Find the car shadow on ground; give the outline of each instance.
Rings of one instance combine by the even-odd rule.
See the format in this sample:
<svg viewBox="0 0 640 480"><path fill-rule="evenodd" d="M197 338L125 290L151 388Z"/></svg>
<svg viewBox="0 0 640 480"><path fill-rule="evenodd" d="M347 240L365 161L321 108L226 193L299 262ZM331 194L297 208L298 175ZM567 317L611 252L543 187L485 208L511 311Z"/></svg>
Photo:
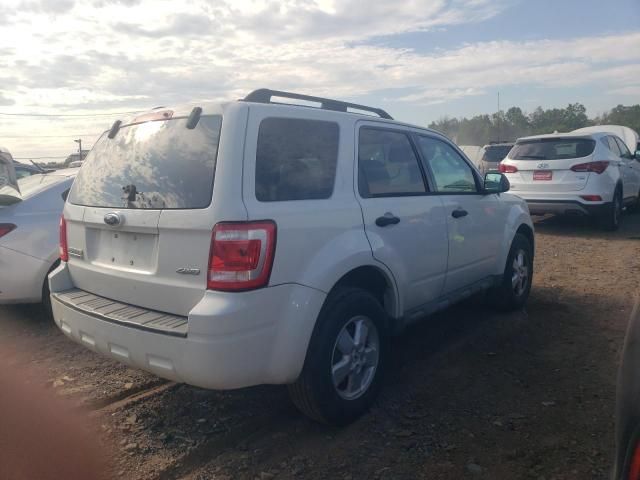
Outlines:
<svg viewBox="0 0 640 480"><path fill-rule="evenodd" d="M626 213L621 217L619 230L612 232L603 231L590 217L552 215L541 217L532 217L536 233L540 233L573 237L608 239L635 239L640 240L640 214L636 213Z"/></svg>

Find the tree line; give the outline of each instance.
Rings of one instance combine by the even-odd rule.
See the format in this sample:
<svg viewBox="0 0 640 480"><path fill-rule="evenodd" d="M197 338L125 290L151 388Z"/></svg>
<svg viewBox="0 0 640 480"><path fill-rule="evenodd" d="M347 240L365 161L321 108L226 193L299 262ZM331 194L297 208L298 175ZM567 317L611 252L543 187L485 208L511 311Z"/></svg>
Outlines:
<svg viewBox="0 0 640 480"><path fill-rule="evenodd" d="M585 106L579 103L569 104L566 108L543 109L539 107L529 114L525 113L518 107L512 107L507 110L491 114L478 115L471 118L455 118L445 117L429 124L429 128L442 132L459 145L484 145L491 142L514 141L518 138L530 135L558 132L567 132L578 128L595 125L610 124L627 126L640 133L640 104L629 106L619 105L602 115L592 118L587 117Z"/></svg>

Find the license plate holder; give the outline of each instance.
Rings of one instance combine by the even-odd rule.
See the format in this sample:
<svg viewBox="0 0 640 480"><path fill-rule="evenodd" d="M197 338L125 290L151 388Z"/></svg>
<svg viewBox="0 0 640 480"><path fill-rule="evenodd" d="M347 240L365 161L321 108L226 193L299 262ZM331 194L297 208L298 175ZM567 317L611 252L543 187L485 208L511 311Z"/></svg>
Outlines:
<svg viewBox="0 0 640 480"><path fill-rule="evenodd" d="M552 180L553 172L549 170L538 170L533 172L533 180L538 181L550 181Z"/></svg>

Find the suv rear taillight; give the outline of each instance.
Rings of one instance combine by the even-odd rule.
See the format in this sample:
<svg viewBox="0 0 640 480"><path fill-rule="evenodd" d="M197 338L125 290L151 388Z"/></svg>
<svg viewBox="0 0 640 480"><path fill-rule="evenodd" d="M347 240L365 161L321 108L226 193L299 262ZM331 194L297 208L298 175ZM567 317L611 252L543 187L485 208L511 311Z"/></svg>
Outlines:
<svg viewBox="0 0 640 480"><path fill-rule="evenodd" d="M1 223L0 226L0 238L4 236L15 229L16 225L15 224Z"/></svg>
<svg viewBox="0 0 640 480"><path fill-rule="evenodd" d="M499 172L502 173L516 173L519 171L518 170L515 166L507 164L501 163L499 165Z"/></svg>
<svg viewBox="0 0 640 480"><path fill-rule="evenodd" d="M627 475L628 480L640 480L640 443L637 443L633 451L632 456L630 460L629 466L628 477Z"/></svg>
<svg viewBox="0 0 640 480"><path fill-rule="evenodd" d="M68 261L68 252L67 235L66 220L62 215L60 219L59 230L59 252L60 260L66 262Z"/></svg>
<svg viewBox="0 0 640 480"><path fill-rule="evenodd" d="M254 289L266 286L269 280L275 252L276 238L276 224L272 221L258 221L256 222L230 223L220 223L215 226L213 231L207 281L207 288L212 290L233 291L238 291Z"/></svg>
<svg viewBox="0 0 640 480"><path fill-rule="evenodd" d="M609 161L594 161L596 162L591 162L574 165L569 169L575 172L593 172L599 174L603 173L609 165Z"/></svg>

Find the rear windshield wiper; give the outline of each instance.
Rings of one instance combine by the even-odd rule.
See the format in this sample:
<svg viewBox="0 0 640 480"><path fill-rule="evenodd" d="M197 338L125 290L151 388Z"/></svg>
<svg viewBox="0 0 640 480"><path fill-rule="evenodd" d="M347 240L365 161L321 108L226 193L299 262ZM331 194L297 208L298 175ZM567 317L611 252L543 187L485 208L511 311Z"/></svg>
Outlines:
<svg viewBox="0 0 640 480"><path fill-rule="evenodd" d="M536 159L545 160L547 159L546 156L538 155L522 155L518 156L518 159Z"/></svg>

